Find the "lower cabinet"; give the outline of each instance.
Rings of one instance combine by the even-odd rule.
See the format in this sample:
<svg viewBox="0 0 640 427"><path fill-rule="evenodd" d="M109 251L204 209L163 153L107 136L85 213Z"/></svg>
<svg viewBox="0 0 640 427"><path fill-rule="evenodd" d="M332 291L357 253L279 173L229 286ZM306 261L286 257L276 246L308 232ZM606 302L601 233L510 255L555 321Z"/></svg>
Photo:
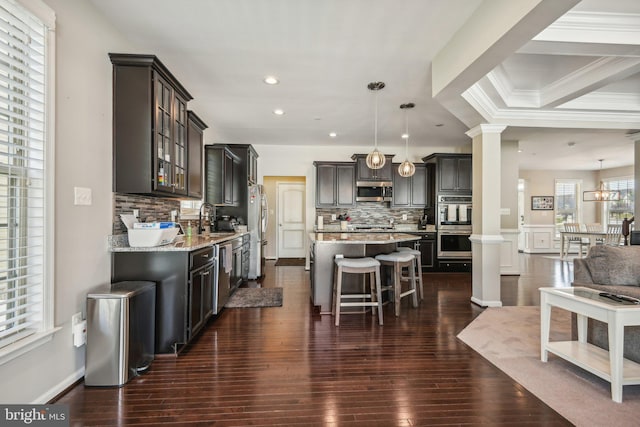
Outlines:
<svg viewBox="0 0 640 427"><path fill-rule="evenodd" d="M216 283L215 276L217 265L216 252L217 246L211 246L190 252L176 251L142 252L112 252L112 270L111 279L112 283L128 280L140 280L156 282L156 297L155 354L177 353L196 336L206 322L212 311Z"/></svg>
<svg viewBox="0 0 640 427"><path fill-rule="evenodd" d="M436 233L427 232L425 233L419 233L421 240L399 243L399 246L411 247L411 248L421 251L421 263L423 272L436 271L438 266L437 264L436 251Z"/></svg>
<svg viewBox="0 0 640 427"><path fill-rule="evenodd" d="M213 311L213 299L214 285L213 280L215 273L216 264L211 262L202 267L197 269L189 273L189 283L188 281L189 290L188 295L189 313L187 329L187 339L191 340L200 330L205 325L206 321L211 315Z"/></svg>

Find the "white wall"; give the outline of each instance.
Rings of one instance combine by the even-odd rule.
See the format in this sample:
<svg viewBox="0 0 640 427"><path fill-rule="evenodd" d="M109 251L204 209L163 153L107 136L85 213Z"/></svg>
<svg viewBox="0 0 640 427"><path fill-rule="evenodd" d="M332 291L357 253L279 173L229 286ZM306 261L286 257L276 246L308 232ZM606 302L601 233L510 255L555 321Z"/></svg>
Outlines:
<svg viewBox="0 0 640 427"><path fill-rule="evenodd" d="M45 402L63 390L84 374L84 348L73 348L70 327L71 316L78 311L85 313L85 299L89 289L110 281L110 257L107 251L106 237L111 233L112 204L111 181L111 147L112 143L111 112L111 66L107 52L130 49L129 45L97 14L89 2L78 0L43 0L55 11L57 18L56 45L56 162L55 211L55 325L63 328L54 336L52 341L20 357L0 366L1 389L0 403L37 403ZM73 206L73 186L89 187L93 190L92 206Z"/></svg>
<svg viewBox="0 0 640 427"><path fill-rule="evenodd" d="M582 180L582 191L593 189L598 185L597 172L591 171L568 171L546 170L520 170L519 177L525 180L525 200L524 223L535 225L554 225L554 211L531 211L531 196L554 196L555 192L555 179L571 179ZM579 199L582 204L582 218L581 222L586 223L600 222L599 203L582 202L582 195L581 193Z"/></svg>

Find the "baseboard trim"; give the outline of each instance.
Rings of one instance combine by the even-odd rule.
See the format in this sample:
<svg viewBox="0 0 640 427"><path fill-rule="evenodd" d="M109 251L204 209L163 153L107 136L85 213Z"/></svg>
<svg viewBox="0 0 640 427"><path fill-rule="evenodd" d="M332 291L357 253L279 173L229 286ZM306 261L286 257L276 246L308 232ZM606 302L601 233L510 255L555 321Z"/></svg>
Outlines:
<svg viewBox="0 0 640 427"><path fill-rule="evenodd" d="M472 296L471 298L471 302L481 307L502 307L502 302L500 301L484 301Z"/></svg>
<svg viewBox="0 0 640 427"><path fill-rule="evenodd" d="M70 375L61 382L45 392L30 403L35 404L44 404L49 403L53 400L56 400L61 397L60 395L65 392L73 385L84 377L85 370L84 366Z"/></svg>

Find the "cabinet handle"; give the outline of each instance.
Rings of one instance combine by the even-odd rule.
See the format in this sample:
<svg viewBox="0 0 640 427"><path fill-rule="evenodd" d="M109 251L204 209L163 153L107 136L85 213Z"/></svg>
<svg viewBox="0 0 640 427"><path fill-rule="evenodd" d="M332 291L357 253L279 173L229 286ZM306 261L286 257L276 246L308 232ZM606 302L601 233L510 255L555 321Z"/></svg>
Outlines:
<svg viewBox="0 0 640 427"><path fill-rule="evenodd" d="M202 275L203 276L207 276L211 273L208 271L207 272L203 272Z"/></svg>
<svg viewBox="0 0 640 427"><path fill-rule="evenodd" d="M209 254L203 254L202 257L207 258L209 257Z"/></svg>

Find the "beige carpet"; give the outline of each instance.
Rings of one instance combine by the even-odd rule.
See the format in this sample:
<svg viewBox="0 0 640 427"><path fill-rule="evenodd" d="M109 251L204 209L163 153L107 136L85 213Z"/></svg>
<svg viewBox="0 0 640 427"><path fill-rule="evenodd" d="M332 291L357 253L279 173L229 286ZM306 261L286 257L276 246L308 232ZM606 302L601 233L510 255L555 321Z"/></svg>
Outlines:
<svg viewBox="0 0 640 427"><path fill-rule="evenodd" d="M559 413L577 426L640 426L640 386L623 386L623 402L619 404L612 401L609 383L555 356L550 354L548 363L540 362L540 314L539 307L504 307L500 308L488 308L458 335L460 339ZM564 310L554 309L552 313L552 327L551 340L570 340L570 315Z"/></svg>

